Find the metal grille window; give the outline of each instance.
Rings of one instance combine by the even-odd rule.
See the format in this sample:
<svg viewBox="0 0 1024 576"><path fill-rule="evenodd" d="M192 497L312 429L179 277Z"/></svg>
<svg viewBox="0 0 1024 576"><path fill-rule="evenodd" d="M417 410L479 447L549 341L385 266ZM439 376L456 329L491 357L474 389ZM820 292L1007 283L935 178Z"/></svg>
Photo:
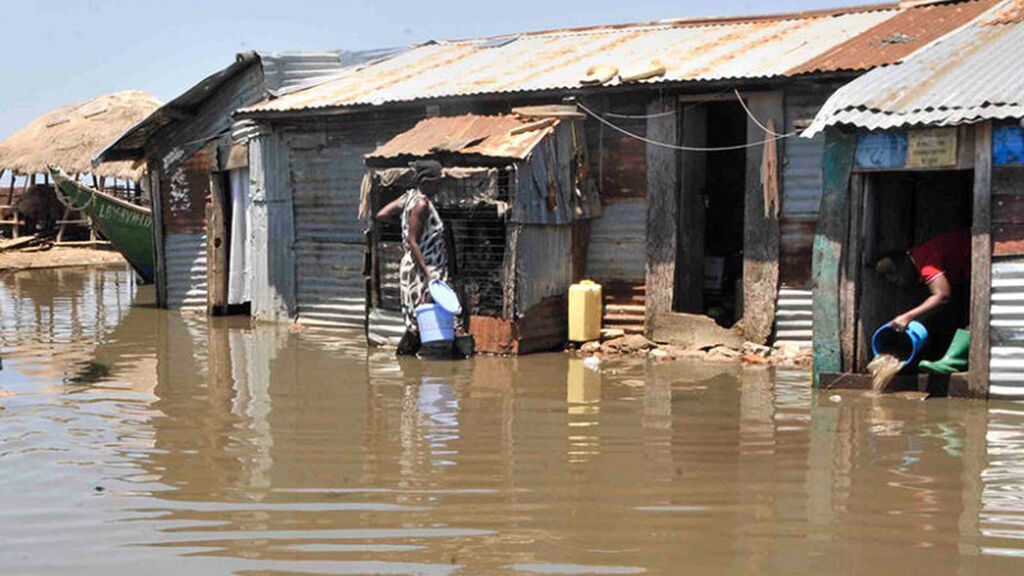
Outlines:
<svg viewBox="0 0 1024 576"><path fill-rule="evenodd" d="M495 207L480 207L473 209L446 209L442 207L439 212L448 230L453 247L450 251L454 284L463 296L472 314L501 317L504 307L504 286L502 274L506 243L506 225Z"/></svg>

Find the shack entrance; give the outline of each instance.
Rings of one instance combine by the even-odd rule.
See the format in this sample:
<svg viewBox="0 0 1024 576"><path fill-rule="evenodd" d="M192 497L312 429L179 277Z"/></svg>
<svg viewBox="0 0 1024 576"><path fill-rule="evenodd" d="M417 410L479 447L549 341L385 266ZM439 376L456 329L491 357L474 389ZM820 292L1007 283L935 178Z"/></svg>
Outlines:
<svg viewBox="0 0 1024 576"><path fill-rule="evenodd" d="M874 268L878 259L888 254L902 254L942 233L971 228L973 208L973 170L868 172L853 175L851 202L851 232L859 231L859 238L851 237L851 241L861 243L859 262L861 280L856 305L857 317L857 340L853 362L855 371L864 371L871 357L870 338L875 329L922 302L930 294L927 286L920 282L898 285L884 279ZM970 293L969 279L960 280L952 279L953 299L943 310L921 321L930 329L929 346L923 354L923 359L937 359L943 355L956 328L967 328L969 321Z"/></svg>
<svg viewBox="0 0 1024 576"><path fill-rule="evenodd" d="M232 166L230 170L210 173L210 192L206 207L207 293L207 310L212 315L250 314L251 288L250 276L252 265L250 238L250 187L249 170L247 166Z"/></svg>
<svg viewBox="0 0 1024 576"><path fill-rule="evenodd" d="M673 301L673 311L707 315L724 327L731 327L743 314L743 288L744 208L746 189L746 150L741 149L711 152L687 151L681 152L679 214L677 229L676 274ZM734 101L683 103L680 122L681 132L679 141L685 146L696 148L716 148L733 146L747 140L747 117L740 104Z"/></svg>

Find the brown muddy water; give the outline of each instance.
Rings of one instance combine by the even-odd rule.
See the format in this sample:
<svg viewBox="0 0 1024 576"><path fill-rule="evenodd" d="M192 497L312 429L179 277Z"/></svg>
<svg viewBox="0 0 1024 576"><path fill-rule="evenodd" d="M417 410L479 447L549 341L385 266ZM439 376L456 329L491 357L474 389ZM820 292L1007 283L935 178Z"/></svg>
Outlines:
<svg viewBox="0 0 1024 576"><path fill-rule="evenodd" d="M924 401L866 393L812 394L807 373L696 364L650 365L637 360L606 361L598 374L562 354L455 362L397 361L387 352L364 349L357 334L260 326L181 316L152 308L152 288L136 286L124 269L22 272L0 276L0 495L0 572L7 574L808 574L1017 575L1024 571L1024 405L939 399Z"/></svg>

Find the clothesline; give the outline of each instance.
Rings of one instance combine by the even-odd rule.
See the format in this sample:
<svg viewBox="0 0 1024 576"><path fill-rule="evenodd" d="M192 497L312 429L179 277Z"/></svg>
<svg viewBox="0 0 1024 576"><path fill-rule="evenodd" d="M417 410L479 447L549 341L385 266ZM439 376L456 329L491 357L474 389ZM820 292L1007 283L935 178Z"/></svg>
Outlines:
<svg viewBox="0 0 1024 576"><path fill-rule="evenodd" d="M679 151L700 152L716 152L740 150L758 147L776 141L798 135L797 131L781 134L769 129L756 118L745 104L738 90L733 90L736 96L745 112L760 129L770 136L763 140L730 146L716 147L701 147L683 146L655 141L625 129L611 122L579 102L576 103L577 107L585 113L612 129L625 135L651 145ZM674 114L674 110L645 117L649 118ZM608 116L627 117L624 115L614 115L609 113Z"/></svg>

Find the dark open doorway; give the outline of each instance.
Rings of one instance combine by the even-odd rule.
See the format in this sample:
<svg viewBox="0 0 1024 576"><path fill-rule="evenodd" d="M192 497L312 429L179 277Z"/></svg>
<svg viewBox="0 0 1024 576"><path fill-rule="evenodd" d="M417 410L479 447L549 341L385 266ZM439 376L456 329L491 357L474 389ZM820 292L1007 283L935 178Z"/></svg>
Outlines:
<svg viewBox="0 0 1024 576"><path fill-rule="evenodd" d="M681 153L680 184L676 273L673 307L675 311L708 315L725 328L731 326L743 315L742 287L746 153L744 149L713 152L685 151ZM682 107L680 140L684 146L698 148L722 148L744 143L747 137L747 117L739 103L733 101L688 103Z"/></svg>

